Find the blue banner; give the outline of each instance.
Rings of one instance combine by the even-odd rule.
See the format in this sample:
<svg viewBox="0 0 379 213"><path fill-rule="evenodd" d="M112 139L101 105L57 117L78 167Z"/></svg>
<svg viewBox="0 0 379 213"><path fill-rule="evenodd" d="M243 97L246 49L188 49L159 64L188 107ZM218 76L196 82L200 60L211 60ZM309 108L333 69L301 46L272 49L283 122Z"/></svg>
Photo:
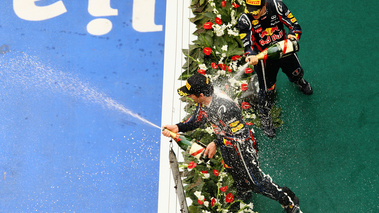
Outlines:
<svg viewBox="0 0 379 213"><path fill-rule="evenodd" d="M78 1L70 0L4 0L0 9L0 168L0 212L156 212L158 203L159 149L161 114L164 43L165 1L147 0L143 1L99 0Z"/></svg>

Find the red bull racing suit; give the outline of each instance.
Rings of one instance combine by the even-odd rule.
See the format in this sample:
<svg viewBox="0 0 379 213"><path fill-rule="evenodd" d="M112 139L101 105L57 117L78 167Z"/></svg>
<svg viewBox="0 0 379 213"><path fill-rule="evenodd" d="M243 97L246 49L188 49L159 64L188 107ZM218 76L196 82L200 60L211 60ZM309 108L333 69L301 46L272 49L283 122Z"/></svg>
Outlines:
<svg viewBox="0 0 379 213"><path fill-rule="evenodd" d="M285 26L289 29L288 34L294 35L299 39L302 33L301 28L296 19L281 0L266 0L266 12L258 19L254 19L251 13L243 13L238 20L238 25L241 39L245 48L245 55L255 55L264 50L271 45L279 41L286 39L287 35L286 36ZM276 60L264 59L266 60L261 60L253 67L258 76L260 90L259 94L260 106L260 113L267 114L272 105L274 92L275 92L276 78L280 67L287 76L291 82L298 82L303 76L303 70L296 54L292 54L286 57Z"/></svg>
<svg viewBox="0 0 379 213"><path fill-rule="evenodd" d="M212 100L209 106L202 105L198 104L194 113L188 120L177 124L180 132L185 132L193 130L200 127L207 122L212 125L217 136L215 143L221 152L227 172L231 174L234 180L239 193L243 193L249 190L261 194L277 201L281 204L285 206L293 203L294 194L287 187L281 187L274 183L268 175L263 174L259 166L257 154L257 145L252 133L246 124L242 117L240 108L228 97L213 95Z"/></svg>

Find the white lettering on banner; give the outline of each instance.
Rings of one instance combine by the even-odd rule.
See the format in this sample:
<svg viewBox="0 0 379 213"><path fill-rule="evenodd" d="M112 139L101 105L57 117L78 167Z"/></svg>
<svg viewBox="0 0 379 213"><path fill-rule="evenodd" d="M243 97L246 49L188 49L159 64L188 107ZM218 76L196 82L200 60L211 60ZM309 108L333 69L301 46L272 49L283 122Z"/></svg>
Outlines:
<svg viewBox="0 0 379 213"><path fill-rule="evenodd" d="M132 25L135 30L141 32L147 32L162 31L163 27L162 25L155 25L155 19L154 21L155 13L155 1L157 0L134 0L133 5L133 12Z"/></svg>
<svg viewBox="0 0 379 213"><path fill-rule="evenodd" d="M62 1L58 1L54 3L47 6L38 6L34 3L40 0L13 0L13 7L14 11L19 18L30 21L40 21L50 19L58 16L62 14L67 12L67 11Z"/></svg>
<svg viewBox="0 0 379 213"><path fill-rule="evenodd" d="M13 8L16 15L20 18L29 21L41 21L50 19L61 15L67 12L67 10L62 0L58 0L57 2L44 6L38 6L34 3L41 0L13 0ZM111 0L88 0L88 13L96 18L88 23L87 28L88 33L95 35L103 35L109 33L113 27L112 22L103 16L118 16L118 10L111 8ZM155 4L156 0L134 0L133 3L132 25L135 30L139 32L154 32L163 30L163 25L155 25Z"/></svg>
<svg viewBox="0 0 379 213"><path fill-rule="evenodd" d="M118 14L118 10L116 9L112 9L110 5L110 0L89 0L88 8L88 12L93 16L99 17L100 16L117 16ZM90 34L95 35L102 35L106 34L110 32L113 26L111 21L107 19L103 18L98 18L88 23L87 28L87 30Z"/></svg>

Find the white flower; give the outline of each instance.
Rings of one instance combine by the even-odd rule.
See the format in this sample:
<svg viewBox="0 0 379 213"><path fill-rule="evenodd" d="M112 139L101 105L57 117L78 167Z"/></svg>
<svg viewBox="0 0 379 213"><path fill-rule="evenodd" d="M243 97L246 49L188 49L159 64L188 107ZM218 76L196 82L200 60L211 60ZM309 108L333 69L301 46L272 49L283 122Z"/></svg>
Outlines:
<svg viewBox="0 0 379 213"><path fill-rule="evenodd" d="M221 177L222 177L222 178L227 176L228 174L226 172L222 172L218 175Z"/></svg>
<svg viewBox="0 0 379 213"><path fill-rule="evenodd" d="M238 61L233 61L230 65L230 66L232 69L233 70L237 70L237 65Z"/></svg>
<svg viewBox="0 0 379 213"><path fill-rule="evenodd" d="M208 207L209 205L209 201L204 201L204 206Z"/></svg>
<svg viewBox="0 0 379 213"><path fill-rule="evenodd" d="M228 49L228 45L223 45L221 49L222 50L226 52Z"/></svg>
<svg viewBox="0 0 379 213"><path fill-rule="evenodd" d="M234 36L238 36L239 34L239 32L234 30L236 29L235 28L233 29L229 29L227 30L228 34Z"/></svg>
<svg viewBox="0 0 379 213"><path fill-rule="evenodd" d="M253 209L253 205L254 207L253 203L249 203L247 206L251 209Z"/></svg>
<svg viewBox="0 0 379 213"><path fill-rule="evenodd" d="M209 134L213 134L214 130L213 131L213 127L210 126L206 128L205 131Z"/></svg>
<svg viewBox="0 0 379 213"><path fill-rule="evenodd" d="M204 179L208 179L210 176L210 174L208 173L204 173L206 174L202 174L204 175Z"/></svg>
<svg viewBox="0 0 379 213"><path fill-rule="evenodd" d="M227 213L230 212L226 209L223 209L222 212L223 213Z"/></svg>
<svg viewBox="0 0 379 213"><path fill-rule="evenodd" d="M206 210L202 210L202 213L212 213Z"/></svg>
<svg viewBox="0 0 379 213"><path fill-rule="evenodd" d="M222 53L221 57L222 55L222 57L226 57L226 53Z"/></svg>
<svg viewBox="0 0 379 213"><path fill-rule="evenodd" d="M232 26L233 25L237 24L237 20L236 19L232 19L231 22Z"/></svg>
<svg viewBox="0 0 379 213"><path fill-rule="evenodd" d="M240 209L241 209L245 208L246 204L241 202L240 205Z"/></svg>
<svg viewBox="0 0 379 213"><path fill-rule="evenodd" d="M220 36L224 35L224 31L226 27L223 23L223 25L214 24L213 27L213 28L216 33L216 35L220 37Z"/></svg>
<svg viewBox="0 0 379 213"><path fill-rule="evenodd" d="M209 4L213 7L217 7L216 6L214 2L212 2Z"/></svg>
<svg viewBox="0 0 379 213"><path fill-rule="evenodd" d="M207 66L204 64L199 64L199 68L205 70L207 70Z"/></svg>
<svg viewBox="0 0 379 213"><path fill-rule="evenodd" d="M256 117L256 115L254 114L246 114L246 118L250 118L255 119Z"/></svg>
<svg viewBox="0 0 379 213"><path fill-rule="evenodd" d="M224 57L221 57L218 63L219 64L223 64Z"/></svg>
<svg viewBox="0 0 379 213"><path fill-rule="evenodd" d="M219 70L218 73L220 75L224 76L226 73L227 72L223 70Z"/></svg>
<svg viewBox="0 0 379 213"><path fill-rule="evenodd" d="M195 191L194 195L199 199L200 195L201 197L201 192L199 191Z"/></svg>

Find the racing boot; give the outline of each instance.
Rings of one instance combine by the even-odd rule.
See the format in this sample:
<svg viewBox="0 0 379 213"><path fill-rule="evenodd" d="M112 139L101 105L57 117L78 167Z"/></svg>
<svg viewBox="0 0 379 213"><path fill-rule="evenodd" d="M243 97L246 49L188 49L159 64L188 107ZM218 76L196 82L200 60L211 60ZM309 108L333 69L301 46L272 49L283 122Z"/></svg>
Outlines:
<svg viewBox="0 0 379 213"><path fill-rule="evenodd" d="M309 95L313 94L313 91L311 86L307 81L302 78L300 79L299 80L294 82L304 94Z"/></svg>
<svg viewBox="0 0 379 213"><path fill-rule="evenodd" d="M289 205L284 207L284 208L283 212L290 213L302 213L301 209L300 211L299 202L299 200L296 196L293 198L294 204Z"/></svg>
<svg viewBox="0 0 379 213"><path fill-rule="evenodd" d="M282 205L283 209L284 208L283 212L290 213L302 213L299 206L299 200L297 196L288 188L287 187L283 187L282 189L286 194L286 196L284 196L278 201L281 203L288 203L290 202L290 204L286 206L283 206L283 204ZM288 198L288 197L293 201L291 202L288 199Z"/></svg>

